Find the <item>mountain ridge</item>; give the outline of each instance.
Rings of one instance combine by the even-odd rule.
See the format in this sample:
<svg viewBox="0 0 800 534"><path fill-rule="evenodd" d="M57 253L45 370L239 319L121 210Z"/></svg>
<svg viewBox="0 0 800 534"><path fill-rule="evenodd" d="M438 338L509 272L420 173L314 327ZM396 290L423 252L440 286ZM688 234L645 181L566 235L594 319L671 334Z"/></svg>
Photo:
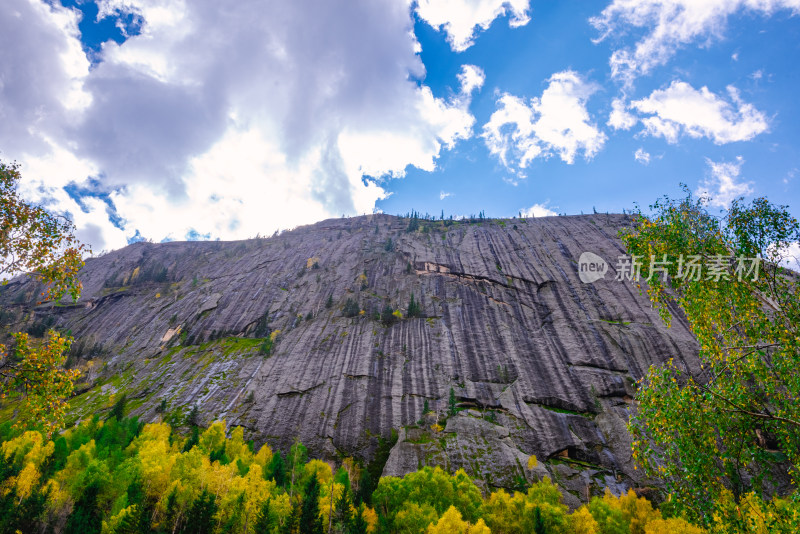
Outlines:
<svg viewBox="0 0 800 534"><path fill-rule="evenodd" d="M348 456L373 459L382 437L398 434L382 473L397 476L429 464L465 470L487 487L513 487L549 475L564 489L566 502L573 506L610 486L619 490L648 484L632 466L626 424L637 379L651 366L674 356L692 370L698 369L697 345L680 313L668 330L635 286L608 276L592 284L581 283L576 264L582 252L590 251L609 261L625 253L616 232L632 224L631 216L602 214L525 219L424 220L377 214L323 221L266 238L229 242L138 243L88 261L79 275L85 287L79 302L35 305L36 283L16 278L0 291L0 303L15 317L2 325L42 329L41 324L71 331L75 338L69 362L84 372L70 407L76 419L104 410L116 394L127 393L134 413L146 420L165 418L178 422L197 404L206 423L219 417L247 429L249 437L285 451L297 437L317 456L333 459ZM405 317L412 292L420 308L420 317ZM533 470L525 466L532 453L541 461ZM402 319L384 314L386 306L401 311ZM358 305L354 317L344 311L349 300ZM454 414L449 399L452 390L458 412Z"/></svg>

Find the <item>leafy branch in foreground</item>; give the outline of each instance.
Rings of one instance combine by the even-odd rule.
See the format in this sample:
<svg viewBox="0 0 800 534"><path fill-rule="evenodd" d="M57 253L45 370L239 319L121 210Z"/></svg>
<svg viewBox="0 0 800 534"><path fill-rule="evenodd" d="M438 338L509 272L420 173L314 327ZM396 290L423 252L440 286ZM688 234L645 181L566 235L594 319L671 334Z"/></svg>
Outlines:
<svg viewBox="0 0 800 534"><path fill-rule="evenodd" d="M630 421L634 458L647 474L663 480L678 510L707 525L722 516L733 530L749 530L756 516L775 530L797 528L798 514L760 500L773 494L793 494L796 509L798 494L791 486L800 483L800 343L800 276L781 267L781 251L800 238L799 224L785 209L760 198L748 205L736 200L722 218L707 213L705 200L688 196L681 200L662 199L651 206L652 215L637 214L634 228L620 234L630 254L650 261L647 295L667 324L678 307L685 316L700 345L701 369L690 369L674 360L652 369L640 383L638 411ZM692 256L717 269L701 275L687 276L685 261L675 261Z"/></svg>
<svg viewBox="0 0 800 534"><path fill-rule="evenodd" d="M71 221L61 216L51 214L43 208L27 202L20 197L17 189L20 177L18 164L6 164L0 161L0 277L7 277L19 274L28 274L47 284L46 299L56 300L68 293L75 300L80 295L81 285L76 273L83 267L82 255L89 251L85 245L79 244L73 233L75 229Z"/></svg>
<svg viewBox="0 0 800 534"><path fill-rule="evenodd" d="M70 342L69 338L64 337L54 331L50 331L44 343L38 347L31 346L28 334L22 333L13 334L16 342L14 355L9 358L10 362L0 369L0 376L4 381L8 390L22 396L24 400L17 419L17 425L25 429L41 425L48 436L60 427L65 416L66 406L64 400L73 392L73 381L78 375L78 370L68 370L62 368ZM0 390L0 398L6 399L7 394Z"/></svg>
<svg viewBox="0 0 800 534"><path fill-rule="evenodd" d="M17 165L0 162L0 279L25 273L45 284L47 289L41 296L46 299L59 300L67 293L74 299L78 299L82 286L76 275L83 265L82 255L89 250L74 237L74 225L66 218L49 213L45 209L26 202L20 197L17 189L20 177ZM64 356L71 340L51 331L43 344L39 346L31 344L27 334L14 334L15 348L10 352L0 343L0 399L18 399L22 401L18 408L18 425L29 427L41 424L49 434L62 424L65 408L64 398L71 393L77 372L63 369Z"/></svg>

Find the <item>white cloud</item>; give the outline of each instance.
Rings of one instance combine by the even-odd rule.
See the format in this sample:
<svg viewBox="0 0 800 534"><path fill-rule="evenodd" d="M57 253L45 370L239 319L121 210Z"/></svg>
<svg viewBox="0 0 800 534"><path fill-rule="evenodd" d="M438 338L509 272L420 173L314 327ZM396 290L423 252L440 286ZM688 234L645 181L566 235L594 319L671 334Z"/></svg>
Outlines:
<svg viewBox="0 0 800 534"><path fill-rule="evenodd" d="M664 137L669 143L676 143L680 134L684 133L693 138L708 137L717 144L748 140L767 130L768 126L766 117L751 104L742 101L736 88L728 86L729 101L713 93L706 87L697 90L687 83L680 81L674 81L667 88L653 91L647 98L630 102L629 107L645 115L640 118L648 135Z"/></svg>
<svg viewBox="0 0 800 534"><path fill-rule="evenodd" d="M739 155L734 162L714 162L710 159L706 159L709 169L709 173L696 189L695 194L702 197L709 197L709 205L727 209L734 199L754 193L750 182L741 181L739 176L744 159Z"/></svg>
<svg viewBox="0 0 800 534"><path fill-rule="evenodd" d="M651 155L647 152L641 147L635 151L634 156L635 160L640 163L644 165L648 165L651 160Z"/></svg>
<svg viewBox="0 0 800 534"><path fill-rule="evenodd" d="M473 45L477 32L488 28L496 18L509 15L509 26L514 27L522 26L530 22L529 8L530 0L420 0L417 5L416 12L419 17L437 30L444 30L447 35L447 40L453 50L459 52L463 51Z"/></svg>
<svg viewBox="0 0 800 534"><path fill-rule="evenodd" d="M627 111L627 106L623 98L615 98L612 102L612 108L607 125L608 125L615 129L627 130L634 126L639 121L636 117Z"/></svg>
<svg viewBox="0 0 800 534"><path fill-rule="evenodd" d="M800 242L793 242L780 251L782 258L782 264L786 267L795 271L800 272Z"/></svg>
<svg viewBox="0 0 800 534"><path fill-rule="evenodd" d="M521 211L521 217L542 217L555 216L559 214L548 207L549 201L543 203L539 203L535 204L529 208L523 209Z"/></svg>
<svg viewBox="0 0 800 534"><path fill-rule="evenodd" d="M506 93L501 96L497 103L497 108L483 128L482 136L491 153L497 156L506 167L522 176L527 165L535 158L556 155L568 164L572 164L578 152L583 152L585 159L591 159L602 147L607 138L592 121L586 108L587 99L598 89L596 85L585 81L574 71L564 71L552 75L541 97L532 98L529 105L523 99Z"/></svg>
<svg viewBox="0 0 800 534"><path fill-rule="evenodd" d="M484 72L474 65L464 65L457 79L461 90L448 99L434 97L429 88L414 81L425 78L409 2L332 3L321 0L302 3L240 1L235 10L212 0L105 0L100 3L100 17L133 13L143 21L142 32L121 43L105 42L91 71L78 39L78 12L32 0L7 0L0 14L0 145L3 159L20 159L27 186L54 209L73 213L81 233L91 239L96 249L120 246L138 230L144 237L183 239L191 230L217 238L241 238L338 215L373 212L376 201L386 196L379 177L403 175L408 164L433 171L440 153L472 135L471 95L483 86ZM76 203L61 188L72 181L84 188L90 176L98 180L116 209L113 220L103 202Z"/></svg>
<svg viewBox="0 0 800 534"><path fill-rule="evenodd" d="M482 87L485 81L485 73L480 67L473 65L462 65L462 70L457 76L461 86L461 94L470 95L473 91L478 90Z"/></svg>
<svg viewBox="0 0 800 534"><path fill-rule="evenodd" d="M439 199L442 200L443 200L448 197L452 196L452 193L448 192L446 192L442 190L441 192L440 190Z"/></svg>
<svg viewBox="0 0 800 534"><path fill-rule="evenodd" d="M61 7L59 3L49 4L24 0L7 0L0 11L0 125L0 143L5 157L20 157L31 151L47 150L50 145L47 136L61 133L91 101L91 96L84 90L83 81L89 70L90 65L83 52L78 37L78 11Z"/></svg>
<svg viewBox="0 0 800 534"><path fill-rule="evenodd" d="M436 159L442 146L451 149L457 141L470 138L475 120L469 111L473 92L481 88L485 78L482 69L473 65L463 65L458 77L461 90L448 101L434 97L429 87L419 87L416 113L411 113L398 117L390 130L373 131L363 127L357 131L344 129L338 137L338 146L347 175L364 175L376 177L387 174L393 177L403 177L407 166L412 165L422 170L434 171Z"/></svg>
<svg viewBox="0 0 800 534"><path fill-rule="evenodd" d="M704 46L723 38L728 18L738 12L745 11L769 15L781 9L790 9L795 14L800 13L800 0L615 0L596 17L590 19L591 24L601 32L598 42L610 37L615 38L630 33L630 28L644 29L645 35L634 47L615 50L609 60L613 76L629 85L637 76L649 73L654 67L665 64L681 47L697 42Z"/></svg>

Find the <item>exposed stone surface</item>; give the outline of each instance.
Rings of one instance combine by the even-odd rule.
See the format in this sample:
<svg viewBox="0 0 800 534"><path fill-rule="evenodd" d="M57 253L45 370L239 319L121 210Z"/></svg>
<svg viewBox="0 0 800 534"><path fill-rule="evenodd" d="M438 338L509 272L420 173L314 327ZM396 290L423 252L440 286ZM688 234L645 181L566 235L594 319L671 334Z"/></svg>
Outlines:
<svg viewBox="0 0 800 534"><path fill-rule="evenodd" d="M297 435L314 455L372 457L378 436L401 430L383 474L399 475L427 464L462 467L489 486L511 486L549 474L568 491L572 505L610 484L622 487L640 482L632 466L625 426L636 381L651 366L674 356L695 370L697 347L684 321L676 319L668 330L633 284L613 281L615 259L624 252L616 232L631 221L622 215L594 215L452 224L421 222L419 231L407 233L408 219L377 215L326 221L269 238L235 242L138 243L89 261L80 274L85 288L78 304L32 306L36 285L17 278L1 290L6 328L20 329L54 316L56 328L69 329L76 338L72 361L84 370L84 380L71 404L78 418L106 408L113 392L126 390L135 412L148 421L160 418L157 407L166 400L165 417L177 418L198 403L206 420L219 417L248 429L254 439L285 450ZM610 275L590 285L578 280L577 261L583 251L592 251L610 262ZM412 291L423 312L421 318L404 318L387 327L377 317L387 304L405 313ZM347 299L355 299L364 313L348 319L341 311ZM452 387L460 407L470 409L447 419L448 399ZM537 468L529 471L525 463L532 453L540 460ZM264 338L275 338L268 357ZM422 417L425 400L434 414ZM438 416L442 431L431 430Z"/></svg>

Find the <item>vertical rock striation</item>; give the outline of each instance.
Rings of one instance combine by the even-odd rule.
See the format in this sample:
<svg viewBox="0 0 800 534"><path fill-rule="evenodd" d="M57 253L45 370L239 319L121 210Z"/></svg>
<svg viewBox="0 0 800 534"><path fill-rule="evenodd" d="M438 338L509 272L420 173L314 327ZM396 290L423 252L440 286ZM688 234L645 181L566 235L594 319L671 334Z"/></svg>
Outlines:
<svg viewBox="0 0 800 534"><path fill-rule="evenodd" d="M673 357L696 369L698 348L684 320L676 319L668 330L633 284L613 280L616 257L625 253L616 233L631 222L625 215L595 215L475 222L421 221L418 230L407 232L409 219L378 215L325 221L268 238L236 242L138 243L89 261L80 274L85 288L79 303L33 305L37 288L23 279L12 280L0 293L6 330L49 325L71 331L76 340L69 360L85 371L79 394L70 403L77 418L105 408L112 393L126 390L135 412L147 420L166 417L177 420L197 403L206 419L225 418L229 424L244 426L254 439L285 450L296 436L316 455L373 457L378 437L400 432L383 473L397 476L428 464L465 469L488 486L514 487L547 474L560 484L573 505L608 486L626 487L643 483L632 468L626 424L637 379L651 366ZM591 284L580 282L577 259L587 250L609 261L609 275ZM421 307L420 317L380 320L387 305L405 314L412 294ZM448 416L451 388L460 411ZM359 314L343 311L349 299L358 305ZM526 467L530 454L540 459L536 469Z"/></svg>

